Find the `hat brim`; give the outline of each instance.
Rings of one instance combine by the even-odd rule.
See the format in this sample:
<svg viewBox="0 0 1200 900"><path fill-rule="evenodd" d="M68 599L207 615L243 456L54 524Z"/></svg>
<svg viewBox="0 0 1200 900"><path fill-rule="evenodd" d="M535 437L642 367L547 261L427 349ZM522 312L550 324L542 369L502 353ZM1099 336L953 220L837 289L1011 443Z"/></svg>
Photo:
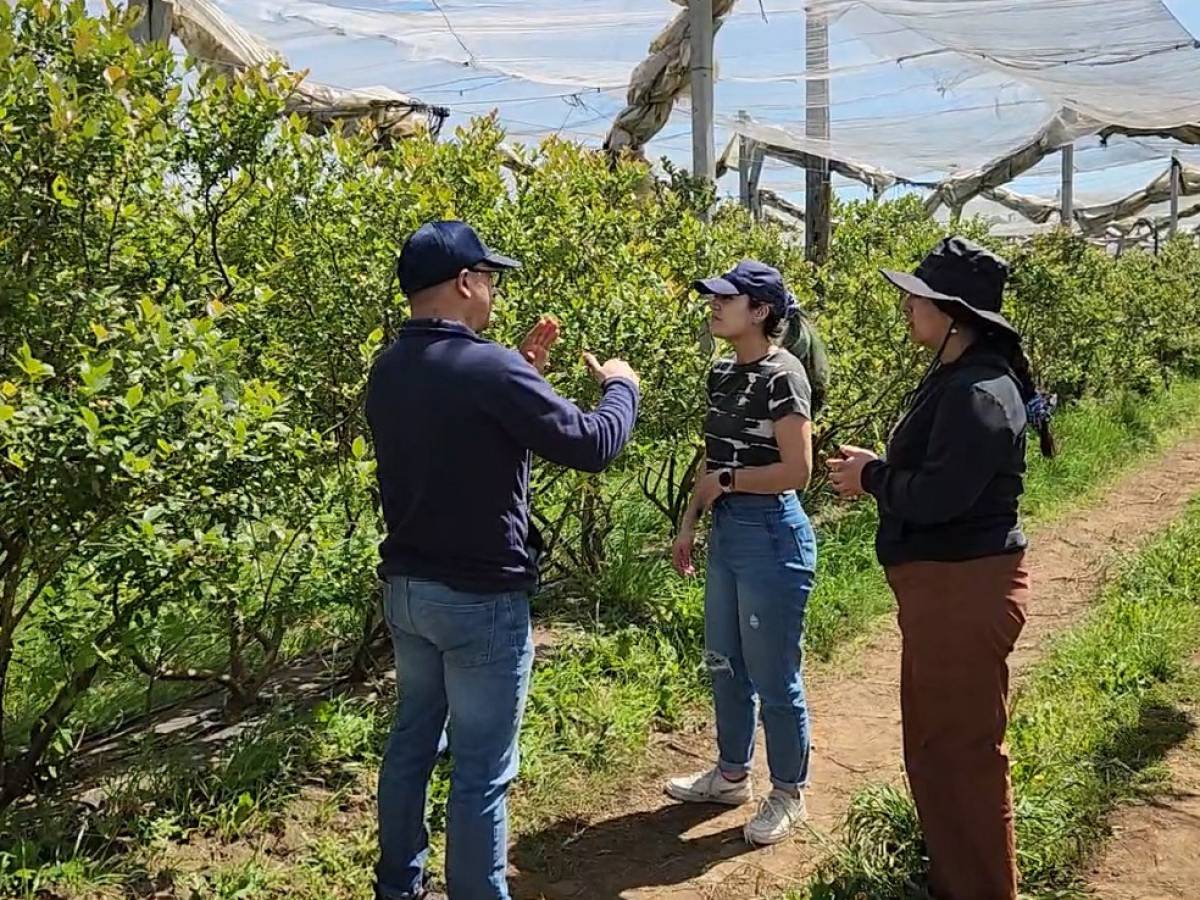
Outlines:
<svg viewBox="0 0 1200 900"><path fill-rule="evenodd" d="M735 296L743 292L732 283L723 277L715 277L704 279L697 279L692 286L695 291L702 294L710 294L724 296Z"/></svg>
<svg viewBox="0 0 1200 900"><path fill-rule="evenodd" d="M942 299L934 299L933 302L954 319L983 325L985 329L989 327L1000 329L1018 340L1020 336L1016 328L1000 313L976 309L958 298Z"/></svg>
<svg viewBox="0 0 1200 900"><path fill-rule="evenodd" d="M941 293L933 289L922 279L910 273L884 269L880 269L881 274L896 287L910 294L933 300L961 300L959 298Z"/></svg>
<svg viewBox="0 0 1200 900"><path fill-rule="evenodd" d="M910 294L928 299L936 303L946 313L957 320L973 321L1004 330L1013 336L1019 338L1019 331L1000 313L977 309L961 298L936 291L920 278L910 273L881 269L881 274L896 287Z"/></svg>
<svg viewBox="0 0 1200 900"><path fill-rule="evenodd" d="M509 270L521 268L521 263L511 258L490 251L480 262L498 270Z"/></svg>

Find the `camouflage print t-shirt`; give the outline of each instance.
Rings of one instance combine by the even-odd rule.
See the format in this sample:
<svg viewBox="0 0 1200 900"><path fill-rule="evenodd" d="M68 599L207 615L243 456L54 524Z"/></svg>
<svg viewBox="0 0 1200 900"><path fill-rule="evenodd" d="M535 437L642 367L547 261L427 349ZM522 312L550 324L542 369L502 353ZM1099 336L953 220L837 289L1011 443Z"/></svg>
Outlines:
<svg viewBox="0 0 1200 900"><path fill-rule="evenodd" d="M705 439L708 470L758 467L782 461L775 437L775 422L793 413L811 419L811 387L802 363L786 350L777 349L766 357L752 363L740 364L731 359L717 361L709 374L707 387L709 404L705 425Z"/></svg>

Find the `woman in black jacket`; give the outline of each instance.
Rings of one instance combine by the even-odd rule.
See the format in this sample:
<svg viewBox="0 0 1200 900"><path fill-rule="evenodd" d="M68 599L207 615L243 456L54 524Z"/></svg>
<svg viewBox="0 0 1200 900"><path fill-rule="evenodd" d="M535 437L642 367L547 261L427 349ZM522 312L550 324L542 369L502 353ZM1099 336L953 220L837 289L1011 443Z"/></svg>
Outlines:
<svg viewBox="0 0 1200 900"><path fill-rule="evenodd" d="M886 271L882 274L902 291L911 340L935 352L934 359L891 434L885 461L865 449L847 446L830 463L834 488L845 498L869 493L880 506L876 551L897 599L902 637L901 688L905 765L929 853L931 892L940 900L1011 900L1018 895L1010 779L1004 737L1007 724L1008 656L1023 626L1030 585L1025 562L1026 540L1018 521L1018 499L1023 489L1027 428L1038 430L1043 455L1054 454L1048 419L1054 400L1036 392L1018 333L999 312L1009 265L987 250L958 236L943 240L912 274Z"/></svg>

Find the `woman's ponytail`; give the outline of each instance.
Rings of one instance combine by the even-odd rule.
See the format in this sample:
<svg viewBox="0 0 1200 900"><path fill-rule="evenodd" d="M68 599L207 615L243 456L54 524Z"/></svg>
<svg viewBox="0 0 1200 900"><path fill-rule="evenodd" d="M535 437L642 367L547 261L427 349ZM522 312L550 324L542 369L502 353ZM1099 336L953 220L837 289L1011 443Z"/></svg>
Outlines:
<svg viewBox="0 0 1200 900"><path fill-rule="evenodd" d="M1041 455L1046 458L1054 458L1056 451L1056 447L1051 428L1051 418L1057 406L1057 396L1047 394L1038 390L1033 378L1031 362L1020 342L1014 340L1009 351L1009 362L1018 384L1022 398L1025 402L1028 422L1030 427L1038 432Z"/></svg>

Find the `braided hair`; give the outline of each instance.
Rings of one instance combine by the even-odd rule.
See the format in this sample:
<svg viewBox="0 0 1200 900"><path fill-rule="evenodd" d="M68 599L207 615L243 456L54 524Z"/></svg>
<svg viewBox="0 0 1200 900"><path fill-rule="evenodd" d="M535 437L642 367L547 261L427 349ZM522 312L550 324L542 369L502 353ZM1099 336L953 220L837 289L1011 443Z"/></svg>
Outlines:
<svg viewBox="0 0 1200 900"><path fill-rule="evenodd" d="M1011 338L1004 342L1008 345L1002 347L1017 381L1022 398L1025 402L1029 426L1039 434L1039 445L1042 456L1046 458L1053 458L1056 453L1056 444L1052 433L1050 420L1057 405L1057 397L1038 390L1033 376L1031 362L1020 341Z"/></svg>
<svg viewBox="0 0 1200 900"><path fill-rule="evenodd" d="M1008 363L1017 384L1020 395L1025 404L1028 426L1037 432L1039 439L1039 448L1043 458L1052 458L1056 455L1057 449L1051 427L1051 419L1058 406L1057 395L1049 394L1038 389L1033 375L1031 362L1019 338L1006 333L989 330L977 333L976 342L987 344L998 350ZM902 409L910 410L929 379L942 367L941 355L956 327L961 328L963 323L957 323L947 333L942 343L916 386L905 395L902 401Z"/></svg>

